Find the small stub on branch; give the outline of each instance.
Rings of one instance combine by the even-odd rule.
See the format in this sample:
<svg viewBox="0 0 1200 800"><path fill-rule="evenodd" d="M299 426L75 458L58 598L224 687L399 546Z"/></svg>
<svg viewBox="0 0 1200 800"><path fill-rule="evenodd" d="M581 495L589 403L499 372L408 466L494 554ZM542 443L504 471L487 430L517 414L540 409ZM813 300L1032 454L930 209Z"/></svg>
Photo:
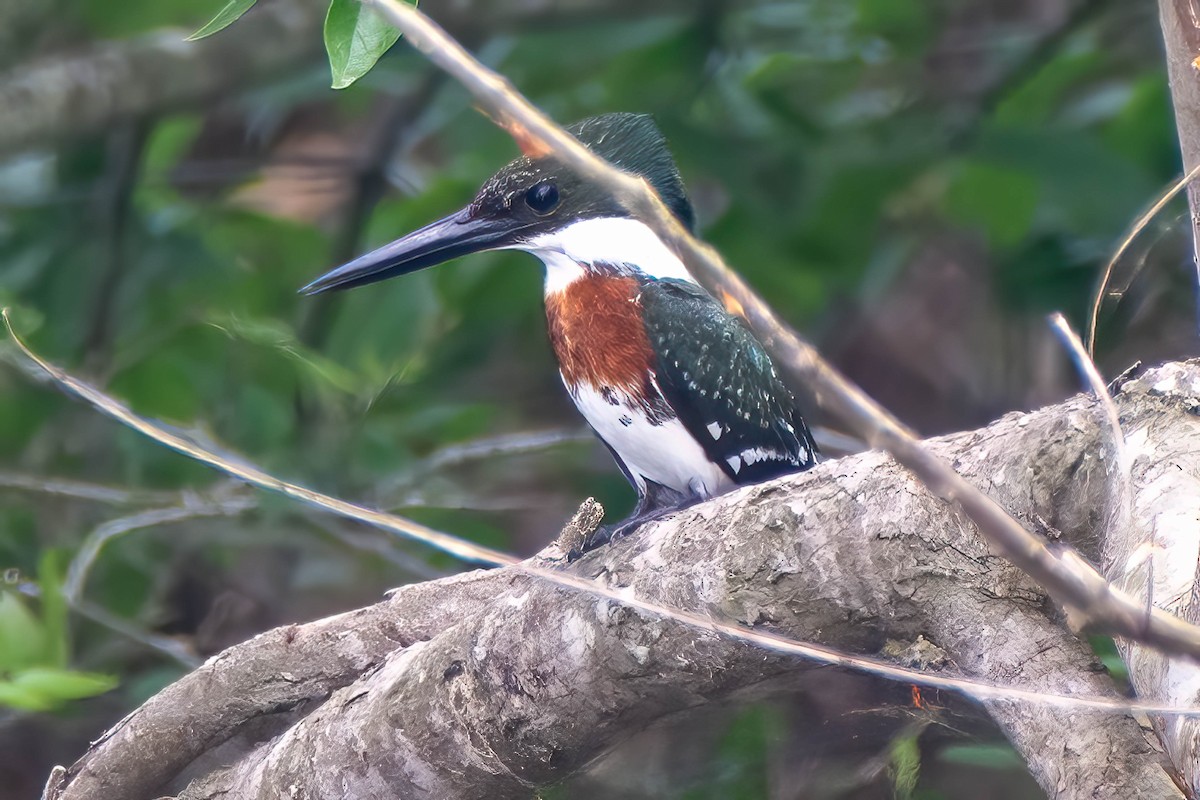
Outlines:
<svg viewBox="0 0 1200 800"><path fill-rule="evenodd" d="M745 310L741 302L729 292L722 288L721 293L721 300L723 305L729 313L740 317L746 320L747 316Z"/></svg>
<svg viewBox="0 0 1200 800"><path fill-rule="evenodd" d="M588 539L599 527L604 515L604 509L602 505L590 496L582 504L565 526L557 538L556 543L563 553L577 553L581 550Z"/></svg>
<svg viewBox="0 0 1200 800"><path fill-rule="evenodd" d="M951 662L945 650L927 639L922 635L918 635L915 641L907 642L888 638L880 654L889 659L910 667L926 670L943 668Z"/></svg>

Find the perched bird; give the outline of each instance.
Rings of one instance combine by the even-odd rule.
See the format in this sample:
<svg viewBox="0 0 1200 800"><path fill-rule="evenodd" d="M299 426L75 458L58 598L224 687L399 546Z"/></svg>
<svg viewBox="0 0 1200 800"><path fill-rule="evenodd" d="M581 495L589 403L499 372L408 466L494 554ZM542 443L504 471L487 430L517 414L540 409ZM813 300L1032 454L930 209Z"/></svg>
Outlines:
<svg viewBox="0 0 1200 800"><path fill-rule="evenodd" d="M582 179L551 156L517 158L487 181L467 207L323 275L301 291L308 294L354 287L423 269L469 253L503 249L523 250L537 256L545 266L545 305L550 339L564 383L575 404L637 491L639 501L631 517L615 527L602 529L585 547L595 546L646 521L742 485L809 468L816 463L817 449L793 396L780 379L767 354L746 325L699 286L676 255L644 223L630 216L605 190ZM694 228L693 212L665 139L649 116L618 112L586 119L567 129L587 147L616 166L645 178L685 227Z"/></svg>

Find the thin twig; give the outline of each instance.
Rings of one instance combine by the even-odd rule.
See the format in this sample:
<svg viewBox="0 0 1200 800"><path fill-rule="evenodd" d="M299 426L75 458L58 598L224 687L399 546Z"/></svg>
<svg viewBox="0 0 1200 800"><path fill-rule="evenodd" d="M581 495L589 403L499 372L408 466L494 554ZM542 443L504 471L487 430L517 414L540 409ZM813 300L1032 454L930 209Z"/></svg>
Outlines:
<svg viewBox="0 0 1200 800"><path fill-rule="evenodd" d="M555 429L551 430L514 433L482 438L441 447L385 482L380 493L386 496L391 496L416 485L428 475L473 462L537 452L562 444L588 441L592 438L582 431Z"/></svg>
<svg viewBox="0 0 1200 800"><path fill-rule="evenodd" d="M697 613L669 607L637 598L630 587L613 587L556 569L553 561L533 559L521 562L502 552L495 557L522 573L566 587L580 590L706 631L730 637L764 648L828 665L838 666L888 679L962 693L979 700L1022 701L1067 708L1174 715L1200 715L1200 708L1130 703L1124 700L1091 696L1059 695L975 680L934 675L873 658L862 657L717 620ZM130 413L121 404L38 357L8 327L17 346L57 383L103 412L148 437L223 472L244 478L261 488L281 493L343 516L453 552L449 547L440 547L441 539L450 539L457 551L466 548L481 551L476 560L493 551L435 532L440 539L429 540L411 532L409 520L346 503L278 479L245 462L234 463L226 457L185 441L177 445L174 434ZM184 651L173 649L160 637L147 638L144 633L115 628L179 659ZM129 626L100 609L82 602L75 606L87 615L109 626ZM7 325L7 313L0 312Z"/></svg>
<svg viewBox="0 0 1200 800"><path fill-rule="evenodd" d="M0 472L0 489L7 489L46 494L117 505L162 505L179 499L179 493L144 490L134 490L71 480L5 472Z"/></svg>
<svg viewBox="0 0 1200 800"><path fill-rule="evenodd" d="M140 529L205 517L238 515L257 506L253 498L243 494L226 497L201 498L193 495L180 505L147 510L136 514L108 521L97 527L86 536L70 564L63 586L63 592L70 604L75 605L82 597L87 576L102 548L112 539Z"/></svg>
<svg viewBox="0 0 1200 800"><path fill-rule="evenodd" d="M166 655L189 669L196 669L203 661L186 645L177 639L148 632L113 614L109 611L87 600L72 604L72 608L83 616L140 644Z"/></svg>
<svg viewBox="0 0 1200 800"><path fill-rule="evenodd" d="M1200 174L1200 164L1198 164L1162 194L1154 204L1141 215L1130 229L1107 263L1095 295L1089 317L1087 335L1087 353L1094 357L1096 332L1100 308L1116 265L1134 241L1156 215Z"/></svg>
<svg viewBox="0 0 1200 800"><path fill-rule="evenodd" d="M435 471L458 466L468 462L491 459L497 456L509 456L537 452L566 443L575 443L591 441L593 437L581 431L556 429L500 435L447 446L435 451L421 463L421 471Z"/></svg>
<svg viewBox="0 0 1200 800"><path fill-rule="evenodd" d="M279 479L243 461L223 457L180 435L137 415L123 404L88 384L73 377L34 353L13 330L6 308L0 314L11 338L23 354L62 388L92 405L101 412L169 448L252 485L282 494L342 516L358 520L401 536L412 539L467 561L496 565L514 564L517 559L511 555L467 541L400 517L386 514L331 497Z"/></svg>
<svg viewBox="0 0 1200 800"><path fill-rule="evenodd" d="M363 0L400 29L406 40L458 80L484 109L526 144L551 153L564 165L608 190L624 207L646 223L681 257L688 269L714 291L714 295L744 314L784 369L810 391L821 405L844 420L871 445L888 451L938 497L957 503L989 543L1057 600L1094 628L1159 647L1163 652L1200 656L1200 629L1158 608L1147 618L1139 601L1109 584L1092 566L1068 551L1054 552L987 496L960 477L950 465L924 448L905 426L841 374L778 319L768 306L727 266L713 248L694 239L645 181L612 167L534 107L504 77L484 67L423 13L394 0Z"/></svg>
<svg viewBox="0 0 1200 800"><path fill-rule="evenodd" d="M1128 531L1132 523L1133 494L1132 477L1132 462L1120 423L1119 411L1106 383L1082 342L1061 313L1056 312L1049 316L1050 324L1070 353L1079 372L1099 401L1104 412L1112 437L1112 445L1115 458L1115 469L1110 471L1112 491L1117 504L1111 529L1115 531ZM1145 604L1145 612L1148 617L1153 607L1153 558L1149 562L1149 581Z"/></svg>

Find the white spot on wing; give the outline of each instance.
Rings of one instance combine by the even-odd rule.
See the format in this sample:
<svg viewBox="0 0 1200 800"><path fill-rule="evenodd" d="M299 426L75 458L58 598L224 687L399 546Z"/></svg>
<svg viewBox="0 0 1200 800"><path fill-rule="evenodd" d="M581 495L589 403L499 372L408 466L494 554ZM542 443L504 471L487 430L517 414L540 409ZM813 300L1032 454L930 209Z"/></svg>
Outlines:
<svg viewBox="0 0 1200 800"><path fill-rule="evenodd" d="M743 450L740 456L746 467L762 461L789 461L791 460L787 455L776 450L759 447Z"/></svg>

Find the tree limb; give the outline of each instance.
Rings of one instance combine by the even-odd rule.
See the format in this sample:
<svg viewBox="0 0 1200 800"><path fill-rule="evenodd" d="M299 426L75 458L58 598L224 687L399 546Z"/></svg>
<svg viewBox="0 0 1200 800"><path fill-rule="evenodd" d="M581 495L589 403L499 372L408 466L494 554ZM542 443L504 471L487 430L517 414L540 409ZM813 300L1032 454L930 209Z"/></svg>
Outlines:
<svg viewBox="0 0 1200 800"><path fill-rule="evenodd" d="M120 121L184 108L216 96L253 87L310 61L317 66L321 57L321 26L329 0L264 0L236 23L218 34L194 42L184 41L190 30L167 29L128 40L98 44L72 57L52 56L13 66L0 80L0 156L102 131ZM598 15L635 17L691 11L692 5L682 0L661 0L653 4L627 0L472 0L442 6L447 25L461 35L490 34L529 22L551 25L580 24Z"/></svg>
<svg viewBox="0 0 1200 800"><path fill-rule="evenodd" d="M404 587L384 603L339 617L270 632L220 655L131 714L75 764L48 797L134 800L173 790L181 799L286 797L283 787L304 797L387 796L453 798L528 796L531 787L562 779L629 735L664 716L806 668L801 661L528 576L517 566ZM1040 587L989 549L963 515L936 500L884 453L868 453L825 463L813 471L736 492L689 510L579 561L571 569L641 599L865 653L877 652L885 639L924 636L948 652L960 675L1046 691L1119 697L1086 645L1064 627ZM1034 413L1010 415L985 429L931 441L928 446L1018 517L1095 554L1106 494L1105 426L1093 400L1080 397ZM984 704L1026 759L1033 775L1054 798L1181 798L1144 730L1128 715L993 699ZM1166 366L1126 385L1117 398L1135 460L1134 500L1137 513L1147 513L1167 491L1194 510L1200 485L1186 469L1200 454L1200 363ZM533 563L558 563L552 546ZM1200 532L1195 515L1175 527Z"/></svg>
<svg viewBox="0 0 1200 800"><path fill-rule="evenodd" d="M1184 172L1189 173L1200 165L1200 72L1194 63L1200 56L1200 23L1195 6L1190 0L1159 0L1160 21L1166 50L1166 61ZM1200 254L1200 187L1192 180L1187 191L1191 215L1194 257Z"/></svg>
<svg viewBox="0 0 1200 800"><path fill-rule="evenodd" d="M1134 496L1128 525L1109 525L1105 532L1104 562L1110 579L1129 593L1192 622L1200 620L1197 574L1200 563L1200 527L1197 523L1197 491L1200 487L1200 444L1194 436L1194 425L1180 426L1168 418L1147 417L1138 424L1125 423L1126 440L1135 459L1132 482L1143 489ZM1200 705L1200 665L1193 661L1169 658L1137 642L1120 641L1121 651L1139 698L1183 707ZM1194 716L1173 718L1152 716L1153 729L1167 750L1175 780L1185 788L1188 797L1200 797L1200 719ZM1127 391L1145 391L1196 414L1195 372L1168 364L1128 386Z"/></svg>
<svg viewBox="0 0 1200 800"><path fill-rule="evenodd" d="M125 41L101 44L71 58L56 57L14 66L10 72L0 76L0 106L7 112L0 116L0 154L97 132L118 122L156 111L177 109L234 88L248 86L320 52L321 3L316 0L280 0L255 9L229 30L195 42L184 42L187 32L172 28Z"/></svg>

